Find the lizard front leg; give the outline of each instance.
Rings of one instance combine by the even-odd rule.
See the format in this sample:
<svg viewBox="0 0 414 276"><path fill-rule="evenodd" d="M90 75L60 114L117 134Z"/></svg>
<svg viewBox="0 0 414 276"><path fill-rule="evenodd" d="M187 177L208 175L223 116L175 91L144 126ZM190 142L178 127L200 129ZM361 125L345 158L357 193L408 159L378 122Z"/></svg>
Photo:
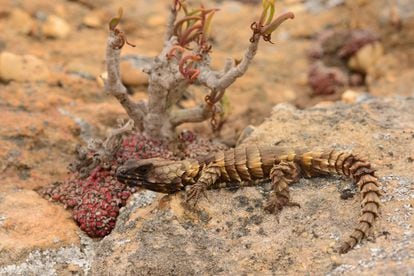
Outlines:
<svg viewBox="0 0 414 276"><path fill-rule="evenodd" d="M221 175L220 170L220 166L216 163L213 162L206 165L201 171L200 176L196 183L193 185L191 187L187 192L187 202L193 201L193 206L195 206L200 198L201 194L202 194L207 198L206 194L206 190L217 181L217 180Z"/></svg>
<svg viewBox="0 0 414 276"><path fill-rule="evenodd" d="M300 204L290 201L289 185L298 180L299 176L299 168L294 162L282 161L281 162L273 166L270 172L270 178L272 182L273 186L273 190L264 209L272 213L278 214L285 206L293 206L300 207Z"/></svg>

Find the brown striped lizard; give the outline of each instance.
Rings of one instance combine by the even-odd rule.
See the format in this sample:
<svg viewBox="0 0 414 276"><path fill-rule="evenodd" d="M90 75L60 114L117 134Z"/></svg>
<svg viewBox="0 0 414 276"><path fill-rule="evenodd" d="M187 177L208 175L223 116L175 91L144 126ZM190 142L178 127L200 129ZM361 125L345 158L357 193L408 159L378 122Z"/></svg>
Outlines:
<svg viewBox="0 0 414 276"><path fill-rule="evenodd" d="M338 249L339 253L346 253L369 234L379 213L381 191L380 184L370 163L357 155L350 152L331 150L312 151L300 149L290 149L273 146L262 146L250 145L219 152L200 159L187 159L179 161L174 161L157 158L138 160L129 160L117 169L117 177L120 182L133 186L137 186L154 191L169 194L182 190L189 186L187 193L187 201L193 201L194 206L207 189L216 189L234 185L234 182L251 181L257 179L271 178L272 186L272 192L265 207L266 210L272 213L278 213L286 206L298 206L300 204L290 201L289 186L301 177L312 177L326 175L341 175L346 176L354 180L361 194L361 204L362 210L359 220L352 233L343 241Z"/></svg>

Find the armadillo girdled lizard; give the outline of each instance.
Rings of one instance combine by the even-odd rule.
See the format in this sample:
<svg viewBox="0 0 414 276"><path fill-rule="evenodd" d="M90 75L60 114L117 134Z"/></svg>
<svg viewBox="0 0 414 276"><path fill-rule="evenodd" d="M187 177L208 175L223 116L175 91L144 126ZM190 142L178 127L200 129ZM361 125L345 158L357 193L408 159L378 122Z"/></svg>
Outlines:
<svg viewBox="0 0 414 276"><path fill-rule="evenodd" d="M187 195L187 200L193 201L195 205L205 190L223 188L229 186L234 186L234 182L246 182L257 179L271 178L273 189L265 209L273 213L278 213L286 206L299 206L299 204L290 201L289 186L301 177L311 177L325 175L341 175L349 177L354 180L358 187L362 198L361 204L362 210L359 220L353 231L341 244L339 248L339 253L346 253L365 237L367 236L379 213L381 192L380 184L370 163L357 155L349 152L333 150L322 150L318 151L291 149L272 146L263 146L251 145L219 152L199 160L189 159L174 161L158 158L139 160L130 160L116 170L118 180L128 185L141 187L158 192L171 194L183 190L186 186L191 185Z"/></svg>

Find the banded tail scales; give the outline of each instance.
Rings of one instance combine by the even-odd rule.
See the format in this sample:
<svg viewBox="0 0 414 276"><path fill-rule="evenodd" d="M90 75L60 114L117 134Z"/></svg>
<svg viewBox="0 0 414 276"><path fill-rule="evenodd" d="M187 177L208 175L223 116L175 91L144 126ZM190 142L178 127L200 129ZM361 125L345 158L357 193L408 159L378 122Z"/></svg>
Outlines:
<svg viewBox="0 0 414 276"><path fill-rule="evenodd" d="M216 189L228 186L234 186L233 182L250 181L256 179L271 178L273 190L265 207L266 210L272 213L278 213L286 206L300 206L290 200L289 186L295 182L301 177L309 177L325 175L342 175L350 178L355 181L361 194L362 200L361 204L362 213L357 224L349 237L343 240L338 251L342 253L346 253L367 236L379 214L380 202L380 184L370 163L364 159L350 152L331 150L318 151L289 149L271 146L260 146L253 145L227 150L198 160L192 159L187 159L179 161L171 161L158 158L142 160L130 160L117 169L117 177L119 181L133 186L139 186L151 190L164 193L173 193L183 190L186 186L190 186L186 199L195 205L202 195L209 189Z"/></svg>

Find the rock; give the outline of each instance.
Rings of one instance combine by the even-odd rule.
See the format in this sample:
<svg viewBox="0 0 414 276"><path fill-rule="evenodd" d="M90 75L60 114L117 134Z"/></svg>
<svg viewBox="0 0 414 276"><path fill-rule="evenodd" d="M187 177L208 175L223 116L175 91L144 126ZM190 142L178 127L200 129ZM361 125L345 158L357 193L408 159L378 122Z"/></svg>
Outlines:
<svg viewBox="0 0 414 276"><path fill-rule="evenodd" d="M96 77L96 81L99 87L102 88L105 86L105 81L107 80L108 76L108 72L106 71L104 72L103 72Z"/></svg>
<svg viewBox="0 0 414 276"><path fill-rule="evenodd" d="M309 78L309 82L313 89L315 94L331 94L336 90L337 86L346 85L357 86L364 85L365 78L365 72L359 70L359 72L349 72L347 63L349 59L365 46L369 49L369 45L378 43L379 36L371 31L363 29L353 29L349 30L339 29L329 29L323 31L318 35L317 40L311 47L308 52L308 56L314 63L311 65ZM315 66L315 60L324 66ZM325 67L326 70L321 70Z"/></svg>
<svg viewBox="0 0 414 276"><path fill-rule="evenodd" d="M359 50L365 46L369 44L373 43L379 40L379 36L367 30L363 30L357 29L356 30L352 30L348 32L347 37L342 46L339 50L337 54L340 58L348 58L353 55Z"/></svg>
<svg viewBox="0 0 414 276"><path fill-rule="evenodd" d="M290 5L288 5L286 9L292 12L296 15L297 14L299 14L307 12L306 7L303 3L293 3ZM297 2L299 2L298 0Z"/></svg>
<svg viewBox="0 0 414 276"><path fill-rule="evenodd" d="M155 16L151 16L147 21L148 25L153 28L161 27L161 28L165 26L166 24L166 18L165 16L157 15L153 15Z"/></svg>
<svg viewBox="0 0 414 276"><path fill-rule="evenodd" d="M351 69L370 75L373 77L378 77L380 73L379 68L376 68L378 60L384 55L384 50L382 45L379 41L374 43L368 44L363 47L354 54L349 60L348 65Z"/></svg>
<svg viewBox="0 0 414 276"><path fill-rule="evenodd" d="M92 28L101 28L104 24L104 22L102 18L102 13L98 12L92 12L84 17L82 23L86 26Z"/></svg>
<svg viewBox="0 0 414 276"><path fill-rule="evenodd" d="M132 86L147 85L148 83L148 75L142 71L142 68L138 67L135 66L131 61L127 60L122 60L120 64L121 78L123 83L127 86Z"/></svg>
<svg viewBox="0 0 414 276"><path fill-rule="evenodd" d="M332 250L338 245L338 239L349 233L360 211L360 196L345 200L340 199L340 191L349 186L352 181L333 177L324 177L302 180L292 186L291 194L295 202L301 203L302 208L284 208L277 223L276 217L263 211L266 198L263 187L248 187L235 191L221 190L207 191L210 200L200 199L198 208L192 211L186 208L184 193L164 197L160 195L149 205L141 203L145 193L137 193L122 210L114 231L97 245L95 258L92 264L91 274L102 275L114 273L113 268L118 268L115 274L162 275L224 275L263 274L267 275L338 274L362 275L360 274L404 275L413 270L414 234L408 230L414 222L412 202L414 171L412 159L414 127L414 97L385 99L366 99L356 104L348 105L341 102L300 111L288 103L275 106L271 116L246 139L244 143L277 144L284 147L332 147L360 152L367 156L375 167L384 191L382 215L376 224L372 236L347 254L339 255ZM392 238L384 236L385 231L391 232Z"/></svg>
<svg viewBox="0 0 414 276"><path fill-rule="evenodd" d="M325 101L321 101L314 105L313 107L316 108L327 108L331 107L334 103L332 101L326 100Z"/></svg>
<svg viewBox="0 0 414 276"><path fill-rule="evenodd" d="M86 60L79 58L72 58L65 67L66 72L70 73L71 74L79 76L86 79L95 80L97 75L99 75L100 71L100 66L99 66L97 61L92 59L93 60Z"/></svg>
<svg viewBox="0 0 414 276"><path fill-rule="evenodd" d="M23 10L19 9L13 9L10 15L9 22L9 23L12 29L16 30L16 32L22 34L26 35L32 33L36 25L35 22L28 13Z"/></svg>
<svg viewBox="0 0 414 276"><path fill-rule="evenodd" d="M236 142L236 145L240 145L242 142L254 132L255 128L253 125L249 125L243 129Z"/></svg>
<svg viewBox="0 0 414 276"><path fill-rule="evenodd" d="M284 98L288 102L294 101L297 97L297 93L294 93L296 92L290 89L286 89L282 91L281 92Z"/></svg>
<svg viewBox="0 0 414 276"><path fill-rule="evenodd" d="M2 52L0 55L0 79L4 81L8 81L13 80L21 82L26 81L47 81L49 76L49 70L47 66L43 61L36 57L31 55L25 55L21 56L8 52Z"/></svg>
<svg viewBox="0 0 414 276"><path fill-rule="evenodd" d="M84 17L83 22L83 24L87 26L87 27L94 28L98 28L102 26L102 22L100 18L96 16L92 15L87 15L89 16Z"/></svg>
<svg viewBox="0 0 414 276"><path fill-rule="evenodd" d="M79 243L79 238L77 234L78 229L71 217L70 213L66 211L60 206L54 205L43 199L35 191L23 190L3 190L0 197L0 238L2 250L0 252L0 265L4 265L14 259L18 258L20 254L28 252L37 249L49 249L62 247Z"/></svg>
<svg viewBox="0 0 414 276"><path fill-rule="evenodd" d="M32 251L26 258L18 262L12 263L8 265L0 267L0 274L3 275L87 275L90 267L91 257L90 255L92 251L90 243L85 243L83 242L81 247L79 246L65 246L57 249L37 250Z"/></svg>
<svg viewBox="0 0 414 276"><path fill-rule="evenodd" d="M42 26L42 31L43 35L47 37L61 39L65 38L70 34L71 30L71 28L69 24L62 18L55 15L49 15L46 20L46 21Z"/></svg>
<svg viewBox="0 0 414 276"><path fill-rule="evenodd" d="M56 112L46 113L45 108L48 104L48 108L54 108L63 101L56 101L53 95L47 95L43 94L43 102L35 96L29 94L33 91L26 94L27 99L22 99L20 103L11 108L2 108L2 123L0 129L0 135L4 141L10 141L12 144L2 142L0 159L2 159L5 169L2 173L1 187L9 186L30 189L37 189L57 179L66 175L65 165L72 156L73 150L78 140L76 137L79 133L79 126L69 118L60 115ZM27 112L23 111L28 104L37 105L35 108L29 107ZM33 154L33 148L36 148L36 154ZM19 109L19 113L13 110ZM11 97L4 96L7 99ZM2 96L7 93L2 93Z"/></svg>
<svg viewBox="0 0 414 276"><path fill-rule="evenodd" d="M341 99L344 103L351 104L356 103L356 102L358 98L361 94L362 93L352 90L347 90L342 94Z"/></svg>
<svg viewBox="0 0 414 276"><path fill-rule="evenodd" d="M346 74L342 70L337 67L331 67L325 66L322 62L318 61L313 63L310 67L308 74L308 82L312 89L314 95L327 95L335 93L339 88L344 86L348 84L348 78Z"/></svg>
<svg viewBox="0 0 414 276"><path fill-rule="evenodd" d="M345 3L345 0L332 0L328 1L314 0L309 0L311 1L306 1L305 5L307 10L314 13L320 12L334 7Z"/></svg>

